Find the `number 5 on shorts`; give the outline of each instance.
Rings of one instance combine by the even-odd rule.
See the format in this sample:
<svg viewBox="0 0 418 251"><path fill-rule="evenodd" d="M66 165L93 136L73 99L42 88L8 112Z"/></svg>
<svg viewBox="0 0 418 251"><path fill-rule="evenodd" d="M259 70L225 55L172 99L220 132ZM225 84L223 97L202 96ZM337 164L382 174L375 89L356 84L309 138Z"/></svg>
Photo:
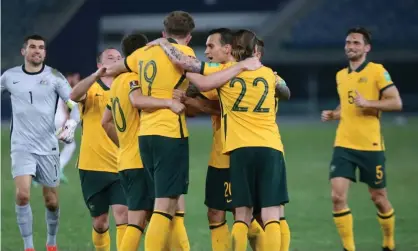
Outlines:
<svg viewBox="0 0 418 251"><path fill-rule="evenodd" d="M376 179L381 180L383 178L384 174L382 170L382 166L381 165L377 165L379 166L376 166Z"/></svg>

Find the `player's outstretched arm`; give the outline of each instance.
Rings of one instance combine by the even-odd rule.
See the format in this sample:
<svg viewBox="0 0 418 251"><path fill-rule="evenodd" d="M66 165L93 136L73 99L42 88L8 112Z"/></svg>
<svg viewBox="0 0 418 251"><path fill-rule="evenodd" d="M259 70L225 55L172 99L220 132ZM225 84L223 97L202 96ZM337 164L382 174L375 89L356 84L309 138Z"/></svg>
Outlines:
<svg viewBox="0 0 418 251"><path fill-rule="evenodd" d="M236 64L221 71L205 76L199 74L187 72L186 77L192 82L193 82L200 91L209 91L218 88L222 86L231 79L239 74L243 71L248 70L255 70L261 67L262 65L257 57L251 57L239 62Z"/></svg>
<svg viewBox="0 0 418 251"><path fill-rule="evenodd" d="M146 96L142 95L142 92L140 88L134 88L136 89L132 89L129 95L130 101L133 107L143 110L147 112L151 112L160 109L169 109L175 113L180 114L184 111L185 107L183 104L178 101L171 99L163 99Z"/></svg>
<svg viewBox="0 0 418 251"><path fill-rule="evenodd" d="M113 117L112 113L110 109L112 108L108 107L105 109L101 123L103 128L108 136L112 141L115 145L119 147L119 142L115 126L113 121Z"/></svg>
<svg viewBox="0 0 418 251"><path fill-rule="evenodd" d="M190 117L194 117L200 113L204 113L219 116L220 114L220 106L218 100L210 100L203 96L199 91L194 85L190 84L186 92L182 90L174 90L173 95L173 99L179 100L181 102L186 105L186 115Z"/></svg>
<svg viewBox="0 0 418 251"><path fill-rule="evenodd" d="M174 64L186 71L196 73L200 72L202 68L202 62L196 58L187 55L172 45L167 39L163 38L160 38L148 43L147 46L154 46L158 45L162 48L165 53Z"/></svg>
<svg viewBox="0 0 418 251"><path fill-rule="evenodd" d="M401 111L403 106L401 98L398 90L395 85L391 85L391 86L383 90L381 96L382 98L379 100L366 100L356 89L356 96L354 101L357 106L364 108L370 108L377 109L381 111Z"/></svg>
<svg viewBox="0 0 418 251"><path fill-rule="evenodd" d="M75 85L72 90L70 95L70 99L75 101L78 102L84 102L87 92L92 85L99 79L105 75L107 69L103 67L100 67L96 72L85 78Z"/></svg>
<svg viewBox="0 0 418 251"><path fill-rule="evenodd" d="M204 113L217 116L220 116L221 113L220 108L219 101L209 100L203 99L199 97L193 98L187 97L184 103L186 106L188 110L198 111ZM198 114L194 114L192 115L196 115Z"/></svg>

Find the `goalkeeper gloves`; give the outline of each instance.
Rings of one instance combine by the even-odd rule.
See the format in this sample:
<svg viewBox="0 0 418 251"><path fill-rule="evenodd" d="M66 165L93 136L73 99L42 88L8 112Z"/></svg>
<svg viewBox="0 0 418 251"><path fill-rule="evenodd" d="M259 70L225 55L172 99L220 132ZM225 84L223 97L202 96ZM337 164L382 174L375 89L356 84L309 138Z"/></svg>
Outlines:
<svg viewBox="0 0 418 251"><path fill-rule="evenodd" d="M68 119L65 123L63 127L59 128L56 133L57 138L67 144L72 143L74 140L74 136L75 130L77 127L77 123L76 121L72 119Z"/></svg>

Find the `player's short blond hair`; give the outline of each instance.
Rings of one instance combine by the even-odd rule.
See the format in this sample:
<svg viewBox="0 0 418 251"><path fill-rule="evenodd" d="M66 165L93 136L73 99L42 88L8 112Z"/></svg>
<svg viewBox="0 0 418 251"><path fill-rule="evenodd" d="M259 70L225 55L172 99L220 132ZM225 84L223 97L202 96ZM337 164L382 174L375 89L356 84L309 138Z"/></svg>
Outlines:
<svg viewBox="0 0 418 251"><path fill-rule="evenodd" d="M104 49L99 52L96 56L96 61L97 63L101 63L102 59L102 56L105 51L110 50L118 50L114 47L108 47Z"/></svg>
<svg viewBox="0 0 418 251"><path fill-rule="evenodd" d="M167 34L168 35L183 38L190 34L193 30L195 28L195 24L193 18L189 13L182 11L173 11L166 16L163 23L164 25L164 29Z"/></svg>

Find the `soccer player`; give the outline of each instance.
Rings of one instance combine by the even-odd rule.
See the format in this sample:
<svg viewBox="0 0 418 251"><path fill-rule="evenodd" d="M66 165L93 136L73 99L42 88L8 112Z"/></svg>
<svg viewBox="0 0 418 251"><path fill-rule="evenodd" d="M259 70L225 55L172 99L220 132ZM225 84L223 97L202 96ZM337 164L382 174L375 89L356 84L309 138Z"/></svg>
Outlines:
<svg viewBox="0 0 418 251"><path fill-rule="evenodd" d="M170 99L166 99L154 100L153 103L145 101L154 98L146 96L142 96L138 74L130 72L119 74L114 80L110 90L110 101L103 115L102 124L108 136L118 145L120 150L119 161L119 173L125 193L127 197L128 210L128 226L121 244L120 250L127 251L134 251L138 250L141 236L144 232L146 226L146 222L153 208L153 199L148 186L149 180L149 176L144 169L140 156L139 145L136 137L140 127L140 118L138 109L148 109L169 108L174 112L178 114L184 111L184 105ZM123 38L121 46L125 58L138 49L146 45L148 41L145 35L138 33L133 33Z"/></svg>
<svg viewBox="0 0 418 251"><path fill-rule="evenodd" d="M184 213L176 210L178 202L180 196L187 193L188 187L189 165L188 132L184 113L178 115L167 109L160 109L153 112L142 110L140 122L139 141L142 161L146 170L150 173L155 194L154 212L150 221L145 239L145 249L155 251L163 250L168 245L169 235L171 231L177 232L179 246L169 245L173 249L190 250L189 244L183 220ZM155 98L172 99L173 89L186 89L188 85L184 75L173 66L160 48L152 48L148 50L144 48L136 51L125 59L125 64L120 63L109 69L109 74L131 71L138 73L143 94ZM191 33L195 26L194 21L190 14L182 11L173 11L164 20L164 27L163 36L167 37L176 47L193 57L195 56L194 51L187 45L191 38Z"/></svg>
<svg viewBox="0 0 418 251"><path fill-rule="evenodd" d="M109 220L108 213L111 206L117 229L116 234L117 246L120 246L128 222L126 199L118 173L118 148L107 135L101 124L102 117L109 99L109 91L113 78L105 76L106 66L121 59L121 55L116 49L108 48L99 54L97 58L97 71L74 86L71 93L71 98L79 103L82 111L82 135L78 165L83 196L93 221L92 240L97 251L110 250Z"/></svg>
<svg viewBox="0 0 418 251"><path fill-rule="evenodd" d="M56 238L60 213L57 189L59 182L59 150L54 121L54 116L58 99L61 98L71 110L70 117L58 131L58 138L68 143L72 142L74 137L74 131L80 118L76 103L70 100L71 88L63 75L58 71L44 64L46 53L45 39L38 35L32 35L25 38L21 52L24 59L24 64L7 70L1 77L1 91L7 90L11 95L12 110L11 141L12 174L15 182L16 192L16 203L15 207L19 229L24 242L24 251L34 251L32 228L33 218L30 203L30 186L33 179L43 186L43 193L46 209L47 237L46 247L47 251L57 251Z"/></svg>
<svg viewBox="0 0 418 251"><path fill-rule="evenodd" d="M333 210L334 220L345 250L351 251L355 250L355 245L353 231L353 217L347 203L347 196L349 188L351 182L356 182L355 170L359 167L360 175L360 181L368 185L371 198L377 209L378 220L383 233L383 251L395 251L395 242L394 238L395 222L394 210L387 196L386 183L385 148L379 119L382 111L398 111L402 109L402 102L398 91L386 69L380 64L367 61L367 55L371 49L371 34L364 28L353 28L348 30L345 42L345 52L349 62L349 66L339 71L336 76L337 89L339 94L340 104L335 110L324 110L321 115L322 121L339 120L334 146L334 150L329 172L331 183Z"/></svg>
<svg viewBox="0 0 418 251"><path fill-rule="evenodd" d="M280 206L280 216L281 238L281 246L280 251L289 251L291 238L290 234L290 230L289 226L285 217L284 209L285 205L289 202L289 198L284 198L283 202ZM276 76L276 80L277 84L276 85L275 100L276 114L278 111L279 100L289 100L291 95L290 90L284 80L274 72ZM261 60L264 54L264 41L258 38L255 55ZM283 190L287 190L287 186L286 167L283 170L283 183L282 181Z"/></svg>
<svg viewBox="0 0 418 251"><path fill-rule="evenodd" d="M181 221L177 224L175 217L171 227L170 221L176 213L177 202L180 196L187 193L188 187L189 158L188 153L188 133L185 121L184 113L179 116L166 109L162 109L151 113L144 111L141 116L140 141L141 156L145 168L151 173L155 189L156 200L153 215L150 222L145 240L145 250L163 250L167 243L170 230L177 231L176 225L180 225ZM124 71L128 68L138 71L143 92L149 96L160 98L171 98L175 89L186 89L189 81L185 81L185 75L170 63L163 50L159 48L145 48L134 52L131 56L127 57L125 65L116 66L111 72ZM165 19L163 36L167 37L170 45L186 53L188 58L194 58L194 53L192 49L186 46L191 38L190 34L194 27L194 22L190 14L180 11L176 11L169 14ZM241 70L247 65L241 63L229 72ZM220 79L225 78L227 79L231 77L221 73ZM189 249L188 244L186 248L182 245L183 250ZM170 248L177 249L171 245Z"/></svg>
<svg viewBox="0 0 418 251"><path fill-rule="evenodd" d="M215 251L230 249L230 235L225 215L226 211L231 211L231 190L229 174L229 156L222 153L221 116L218 95L216 90L201 93L192 85L190 85L184 98L180 97L187 106L189 113L195 113L202 112L211 114L213 133L212 151L210 157L206 180L205 199L205 203L208 208L208 219L211 232L212 249ZM220 28L210 31L207 40L205 53L210 62L215 63L220 63L235 62L235 58L231 55L232 49L232 42L234 33L230 30L226 28ZM263 231L257 221L252 221L249 233L249 239L253 250L259 250L263 244L262 239Z"/></svg>
<svg viewBox="0 0 418 251"><path fill-rule="evenodd" d="M230 234L226 220L226 216L225 211L232 210L231 205L231 192L229 172L229 156L222 153L221 117L217 91L215 90L201 93L208 101L208 107L212 107L209 102L216 102L216 109L211 108L211 115L213 134L212 150L210 156L206 179L205 196L205 205L209 208L207 213L211 234L212 250L217 251L230 250ZM215 63L225 63L231 61L235 61L231 54L232 50L232 45L233 33L230 29L221 28L210 31L207 40L205 54L209 61Z"/></svg>
<svg viewBox="0 0 418 251"><path fill-rule="evenodd" d="M258 69L254 71L239 72L239 75L226 84L227 81L220 82L219 72L206 76L190 72L198 72L205 73L207 67L218 68L224 72L245 61L250 62L255 50L257 39L255 34L246 30L240 30L234 39L234 56L239 63L229 63L224 65L204 63L196 59L191 59L182 54L163 39L159 39L148 44L151 45L159 44L173 62L187 71L186 76L202 91L207 91L218 88L221 104L222 123L223 153L230 154L230 174L232 193L232 204L235 209L235 221L232 232L234 250L246 250L248 230L252 217L252 210L254 205L261 206L261 215L265 229L265 247L269 250L280 250L280 237L279 211L279 206L283 201L284 197L281 185L284 165L283 148L276 122L274 92L268 90L275 90L276 78L272 70L266 67L257 68L247 67L247 69ZM234 191L233 187L240 187Z"/></svg>
<svg viewBox="0 0 418 251"><path fill-rule="evenodd" d="M60 178L61 182L68 183L68 179L64 173L64 168L68 163L71 159L76 148L76 141L64 145L60 153ZM57 108L55 116L55 125L57 129L62 127L65 123L69 116L69 111L67 106L60 97L58 103ZM65 76L71 87L72 87L80 81L80 75L77 73L69 73Z"/></svg>

